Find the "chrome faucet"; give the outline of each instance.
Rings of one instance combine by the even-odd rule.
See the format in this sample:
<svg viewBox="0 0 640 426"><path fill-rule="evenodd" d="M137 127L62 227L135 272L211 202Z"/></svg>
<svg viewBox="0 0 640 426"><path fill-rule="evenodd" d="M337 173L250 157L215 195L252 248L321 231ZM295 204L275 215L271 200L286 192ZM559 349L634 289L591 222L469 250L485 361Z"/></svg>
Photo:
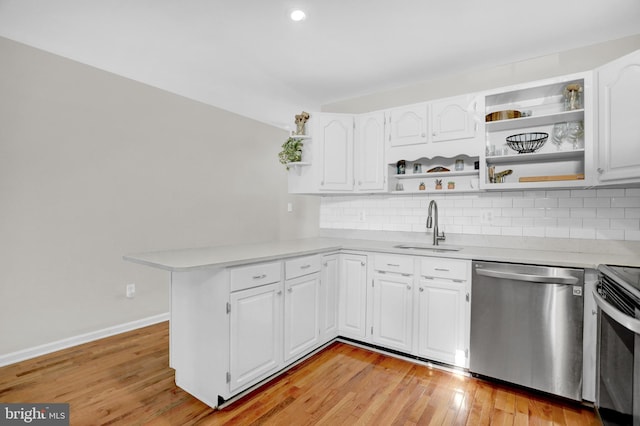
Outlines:
<svg viewBox="0 0 640 426"><path fill-rule="evenodd" d="M437 246L439 241L445 241L445 236L444 231L441 233L439 233L438 224L438 208L437 204L435 200L431 200L428 207L428 216L426 222L426 228L430 230L433 226L433 245ZM435 216L435 227L433 224L433 216ZM432 210L434 210L434 214L432 217Z"/></svg>

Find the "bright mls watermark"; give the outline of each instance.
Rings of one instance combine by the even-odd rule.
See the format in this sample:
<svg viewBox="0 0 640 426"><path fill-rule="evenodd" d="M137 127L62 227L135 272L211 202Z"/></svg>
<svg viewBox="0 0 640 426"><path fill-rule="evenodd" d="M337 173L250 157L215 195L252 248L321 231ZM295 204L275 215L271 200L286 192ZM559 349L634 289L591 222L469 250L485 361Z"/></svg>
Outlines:
<svg viewBox="0 0 640 426"><path fill-rule="evenodd" d="M0 403L0 425L22 425L27 424L41 426L69 426L69 404L65 403Z"/></svg>

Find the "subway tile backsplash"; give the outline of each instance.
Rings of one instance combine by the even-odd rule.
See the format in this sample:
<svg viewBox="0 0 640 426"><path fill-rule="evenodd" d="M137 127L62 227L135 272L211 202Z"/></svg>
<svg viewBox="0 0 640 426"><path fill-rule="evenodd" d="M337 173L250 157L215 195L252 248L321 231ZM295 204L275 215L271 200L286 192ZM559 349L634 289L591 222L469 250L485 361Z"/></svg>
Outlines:
<svg viewBox="0 0 640 426"><path fill-rule="evenodd" d="M428 202L434 198L438 202L440 226L447 233L582 239L594 239L640 241L640 188L616 188L608 189L531 191L478 193L460 193L393 195L324 196L321 201L320 227L328 229L350 229L363 230L425 232Z"/></svg>

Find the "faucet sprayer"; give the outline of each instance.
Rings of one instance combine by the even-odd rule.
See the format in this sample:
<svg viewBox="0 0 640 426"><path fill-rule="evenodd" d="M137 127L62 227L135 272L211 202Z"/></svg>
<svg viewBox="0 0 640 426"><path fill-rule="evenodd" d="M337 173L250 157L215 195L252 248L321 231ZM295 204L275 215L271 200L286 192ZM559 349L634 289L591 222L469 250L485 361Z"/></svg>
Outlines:
<svg viewBox="0 0 640 426"><path fill-rule="evenodd" d="M441 233L439 233L438 226L438 208L437 204L435 200L431 200L428 207L428 216L426 222L426 228L430 230L433 226L433 245L438 245L438 241L445 241L445 236L444 231ZM433 216L435 216L435 227L433 221L434 223Z"/></svg>

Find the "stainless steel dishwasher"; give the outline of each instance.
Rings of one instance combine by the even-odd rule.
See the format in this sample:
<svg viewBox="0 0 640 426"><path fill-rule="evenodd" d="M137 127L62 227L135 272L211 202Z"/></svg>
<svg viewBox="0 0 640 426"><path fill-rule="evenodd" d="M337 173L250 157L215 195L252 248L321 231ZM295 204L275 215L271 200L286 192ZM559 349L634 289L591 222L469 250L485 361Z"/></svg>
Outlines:
<svg viewBox="0 0 640 426"><path fill-rule="evenodd" d="M580 269L473 261L471 311L470 371L475 374L505 381L579 401L582 397L583 297L584 271Z"/></svg>

